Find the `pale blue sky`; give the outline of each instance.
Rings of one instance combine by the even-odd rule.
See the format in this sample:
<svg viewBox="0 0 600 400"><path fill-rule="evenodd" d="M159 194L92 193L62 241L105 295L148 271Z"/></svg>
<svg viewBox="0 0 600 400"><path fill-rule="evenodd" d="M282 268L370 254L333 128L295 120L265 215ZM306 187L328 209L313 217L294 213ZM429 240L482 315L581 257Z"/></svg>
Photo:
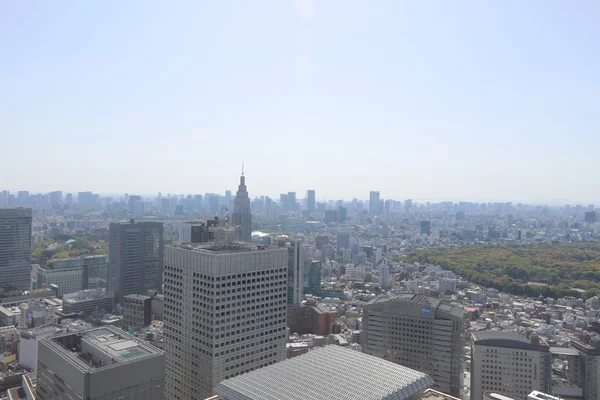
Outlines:
<svg viewBox="0 0 600 400"><path fill-rule="evenodd" d="M367 198L369 190L380 190L382 198L460 199L600 203L600 23L600 1L299 1L118 1L0 1L0 190L128 192L133 193L204 193L236 188L241 162L245 162L249 195L268 194L316 189L318 198Z"/></svg>

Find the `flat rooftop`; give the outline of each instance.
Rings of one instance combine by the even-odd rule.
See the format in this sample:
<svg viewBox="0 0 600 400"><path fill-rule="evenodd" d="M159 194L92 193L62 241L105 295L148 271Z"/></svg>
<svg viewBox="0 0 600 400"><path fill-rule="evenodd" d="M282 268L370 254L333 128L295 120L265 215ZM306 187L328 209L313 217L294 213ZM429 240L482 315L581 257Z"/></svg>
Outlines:
<svg viewBox="0 0 600 400"><path fill-rule="evenodd" d="M541 336L539 339L539 344L533 343L531 339L520 333L509 331L480 331L472 333L473 344L496 347L522 349L528 350L549 351L550 349L548 345Z"/></svg>
<svg viewBox="0 0 600 400"><path fill-rule="evenodd" d="M242 398L249 400L329 400L333 397L343 399L375 400L392 398L401 400L408 399L421 394L433 385L433 379L425 374L382 359L340 346L331 345L221 382L215 387L215 391L223 400L230 400ZM333 368L337 365L343 365L345 368Z"/></svg>
<svg viewBox="0 0 600 400"><path fill-rule="evenodd" d="M133 336L126 333L117 328L107 326L78 332L72 332L46 339L43 341L49 341L57 345L56 349L60 349L63 356L70 358L79 364L83 364L87 369L94 369L116 364L134 361L163 353L156 348L139 340Z"/></svg>
<svg viewBox="0 0 600 400"><path fill-rule="evenodd" d="M242 242L233 242L225 244L220 244L217 242L206 242L197 244L191 243L179 244L175 244L170 247L179 248L209 254L221 254L242 252L265 251L269 251L285 249L280 247L259 245Z"/></svg>

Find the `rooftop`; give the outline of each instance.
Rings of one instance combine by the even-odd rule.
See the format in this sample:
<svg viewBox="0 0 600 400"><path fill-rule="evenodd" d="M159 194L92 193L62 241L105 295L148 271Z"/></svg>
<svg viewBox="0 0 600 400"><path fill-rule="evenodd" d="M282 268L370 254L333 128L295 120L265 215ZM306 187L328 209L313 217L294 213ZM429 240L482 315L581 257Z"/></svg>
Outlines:
<svg viewBox="0 0 600 400"><path fill-rule="evenodd" d="M117 328L109 326L78 332L71 332L42 340L66 358L77 364L83 369L93 370L107 366L134 361L163 353L159 349L138 340L133 336L126 333Z"/></svg>
<svg viewBox="0 0 600 400"><path fill-rule="evenodd" d="M536 335L539 340L539 344L535 342L533 338L524 335L516 332L500 331L479 331L477 332L473 332L472 336L474 344L478 345L529 350L549 351L549 346L543 339Z"/></svg>
<svg viewBox="0 0 600 400"><path fill-rule="evenodd" d="M433 385L433 379L425 374L363 353L337 346L329 346L220 382L214 390L222 399L227 400L238 398L268 400L330 400L334 392L339 399L375 400L389 398L396 393L397 399L407 399L422 393ZM332 368L332 365L345 365L344 369Z"/></svg>

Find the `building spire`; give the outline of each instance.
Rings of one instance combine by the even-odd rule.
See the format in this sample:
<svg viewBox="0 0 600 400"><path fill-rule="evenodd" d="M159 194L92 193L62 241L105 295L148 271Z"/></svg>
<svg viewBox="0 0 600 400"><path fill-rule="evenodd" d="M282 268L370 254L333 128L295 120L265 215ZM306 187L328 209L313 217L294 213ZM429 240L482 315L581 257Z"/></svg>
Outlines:
<svg viewBox="0 0 600 400"><path fill-rule="evenodd" d="M242 162L242 171L241 175L244 176L244 165Z"/></svg>

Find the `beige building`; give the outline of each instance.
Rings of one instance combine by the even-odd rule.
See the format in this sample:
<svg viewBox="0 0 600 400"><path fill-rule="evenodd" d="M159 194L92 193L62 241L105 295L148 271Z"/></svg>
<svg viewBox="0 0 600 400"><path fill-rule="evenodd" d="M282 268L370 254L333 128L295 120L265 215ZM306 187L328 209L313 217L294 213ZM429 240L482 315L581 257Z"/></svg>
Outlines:
<svg viewBox="0 0 600 400"><path fill-rule="evenodd" d="M208 244L175 246L165 248L165 295L164 325L166 360L165 370L166 378L165 397L170 400L199 400L211 396L217 382L281 361L285 360L288 250L284 248L265 248L245 243L231 242ZM230 236L235 235L231 229L221 229L219 236Z"/></svg>
<svg viewBox="0 0 600 400"><path fill-rule="evenodd" d="M533 333L529 337L515 332L483 331L472 333L471 393L471 400L483 400L485 392L491 391L517 399L527 399L528 394L535 390L547 393L551 390L552 356L548 344L541 338Z"/></svg>

